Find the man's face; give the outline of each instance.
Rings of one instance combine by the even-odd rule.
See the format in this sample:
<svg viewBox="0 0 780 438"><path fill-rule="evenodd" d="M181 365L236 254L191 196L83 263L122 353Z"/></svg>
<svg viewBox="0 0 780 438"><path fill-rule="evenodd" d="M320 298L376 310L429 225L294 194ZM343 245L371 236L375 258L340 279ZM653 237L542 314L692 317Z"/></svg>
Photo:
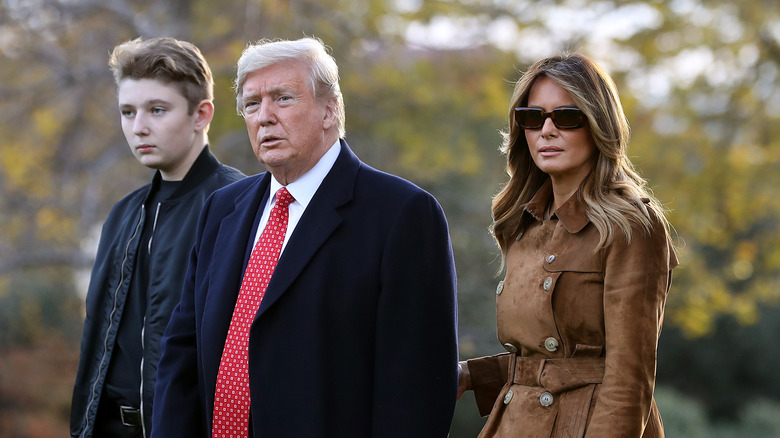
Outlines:
<svg viewBox="0 0 780 438"><path fill-rule="evenodd" d="M243 85L241 106L253 150L259 161L284 185L294 181L313 167L337 139L337 130L334 135L335 119L333 105L323 99L318 99L314 96L308 68L298 61L287 61L250 72Z"/></svg>
<svg viewBox="0 0 780 438"><path fill-rule="evenodd" d="M145 166L160 170L165 180L182 180L200 150L198 141L198 110L188 115L188 106L185 98L174 85L169 85L155 79L122 79L118 88L118 102L123 132L134 156Z"/></svg>

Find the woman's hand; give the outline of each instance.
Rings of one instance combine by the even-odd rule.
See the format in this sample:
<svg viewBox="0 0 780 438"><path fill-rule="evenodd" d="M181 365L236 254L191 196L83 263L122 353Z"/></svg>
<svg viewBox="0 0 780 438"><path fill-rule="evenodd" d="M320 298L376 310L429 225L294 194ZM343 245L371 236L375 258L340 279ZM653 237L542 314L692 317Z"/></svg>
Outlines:
<svg viewBox="0 0 780 438"><path fill-rule="evenodd" d="M456 400L459 400L464 393L468 390L472 389L471 377L470 374L467 361L460 361L458 364L458 387L457 396Z"/></svg>

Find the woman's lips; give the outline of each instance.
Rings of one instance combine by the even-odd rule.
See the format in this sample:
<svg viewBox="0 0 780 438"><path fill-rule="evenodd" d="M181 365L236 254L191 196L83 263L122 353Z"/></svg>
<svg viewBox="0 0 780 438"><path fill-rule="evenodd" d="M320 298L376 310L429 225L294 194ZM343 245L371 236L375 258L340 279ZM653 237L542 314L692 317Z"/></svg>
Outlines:
<svg viewBox="0 0 780 438"><path fill-rule="evenodd" d="M547 157L558 155L563 152L563 150L559 148L550 146L546 147L543 147L539 149L540 156Z"/></svg>

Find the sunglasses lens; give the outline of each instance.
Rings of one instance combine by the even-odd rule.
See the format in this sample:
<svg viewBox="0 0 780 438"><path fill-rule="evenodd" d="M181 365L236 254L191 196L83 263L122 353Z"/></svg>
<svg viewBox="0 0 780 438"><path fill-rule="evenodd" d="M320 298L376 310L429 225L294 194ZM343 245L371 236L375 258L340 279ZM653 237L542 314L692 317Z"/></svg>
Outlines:
<svg viewBox="0 0 780 438"><path fill-rule="evenodd" d="M516 121L519 126L525 129L536 129L540 128L543 124L545 119L543 112L541 110L531 109L519 109L515 111Z"/></svg>
<svg viewBox="0 0 780 438"><path fill-rule="evenodd" d="M552 118L553 122L558 129L575 129L583 127L585 123L585 117L581 110L574 108L560 108L548 113L543 112L541 109L520 107L515 109L515 120L517 125L524 129L529 129L533 130L542 128L547 117Z"/></svg>
<svg viewBox="0 0 780 438"><path fill-rule="evenodd" d="M571 108L572 109L557 109L552 112L552 117L554 122L557 127L565 129L569 129L581 127L584 119L584 116L580 110Z"/></svg>

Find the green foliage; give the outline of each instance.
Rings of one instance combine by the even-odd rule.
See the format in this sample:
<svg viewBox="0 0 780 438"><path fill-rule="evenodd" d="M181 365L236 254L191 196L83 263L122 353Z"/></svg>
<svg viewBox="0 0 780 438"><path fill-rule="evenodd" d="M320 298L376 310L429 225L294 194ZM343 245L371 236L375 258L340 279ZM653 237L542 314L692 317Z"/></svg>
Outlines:
<svg viewBox="0 0 780 438"><path fill-rule="evenodd" d="M709 437L709 427L706 415L702 405L690 397L686 397L673 389L665 387L657 387L654 396L663 421L666 435L670 437L686 437L690 438L701 437Z"/></svg>
<svg viewBox="0 0 780 438"><path fill-rule="evenodd" d="M366 53L369 68L362 67L356 74L349 68L345 69L343 85L347 102L349 139L352 133L360 137L370 133L369 146L387 154L390 160L380 158L383 165L416 181L435 184L451 175L478 180L486 167L486 159L492 159L500 142L498 134L506 111L506 94L512 92L505 79L513 74L511 60L490 47L460 52L442 53L395 51L388 53Z"/></svg>
<svg viewBox="0 0 780 438"><path fill-rule="evenodd" d="M16 345L27 346L34 344L54 333L76 343L80 334L80 325L83 305L78 296L74 293L72 281L62 281L70 277L70 271L59 269L49 269L45 271L28 270L6 277L6 281L0 284L0 349Z"/></svg>
<svg viewBox="0 0 780 438"><path fill-rule="evenodd" d="M780 437L780 403L765 399L753 399L744 404L733 421L720 421L710 422L701 404L694 399L690 398L675 390L667 387L661 387L656 389L655 397L664 422L665 432L668 437L707 438Z"/></svg>
<svg viewBox="0 0 780 438"><path fill-rule="evenodd" d="M761 306L780 304L780 232L780 203L776 195L780 180L780 132L777 85L777 67L780 62L779 37L771 32L780 17L779 4L754 1L735 6L732 2L677 2L662 10L664 19L658 28L639 33L628 41L630 46L641 47L641 62L621 78L626 84L640 83L643 75L667 74L669 90L664 101L639 101L629 116L633 123L633 148L644 173L656 188L656 192L670 209L670 219L679 234L681 264L668 303L668 322L680 327L689 338L705 336L715 330L720 315L727 315L742 324L756 324Z"/></svg>
<svg viewBox="0 0 780 438"><path fill-rule="evenodd" d="M736 420L736 416L747 402L757 398L780 400L780 380L776 377L777 365L780 361L780 350L773 347L780 328L780 306L762 308L757 324L743 325L731 317L722 316L716 320L714 332L693 342L686 337L683 329L673 326L665 327L661 337L658 356L657 380L660 384L673 387L700 402L707 416L716 419Z"/></svg>

